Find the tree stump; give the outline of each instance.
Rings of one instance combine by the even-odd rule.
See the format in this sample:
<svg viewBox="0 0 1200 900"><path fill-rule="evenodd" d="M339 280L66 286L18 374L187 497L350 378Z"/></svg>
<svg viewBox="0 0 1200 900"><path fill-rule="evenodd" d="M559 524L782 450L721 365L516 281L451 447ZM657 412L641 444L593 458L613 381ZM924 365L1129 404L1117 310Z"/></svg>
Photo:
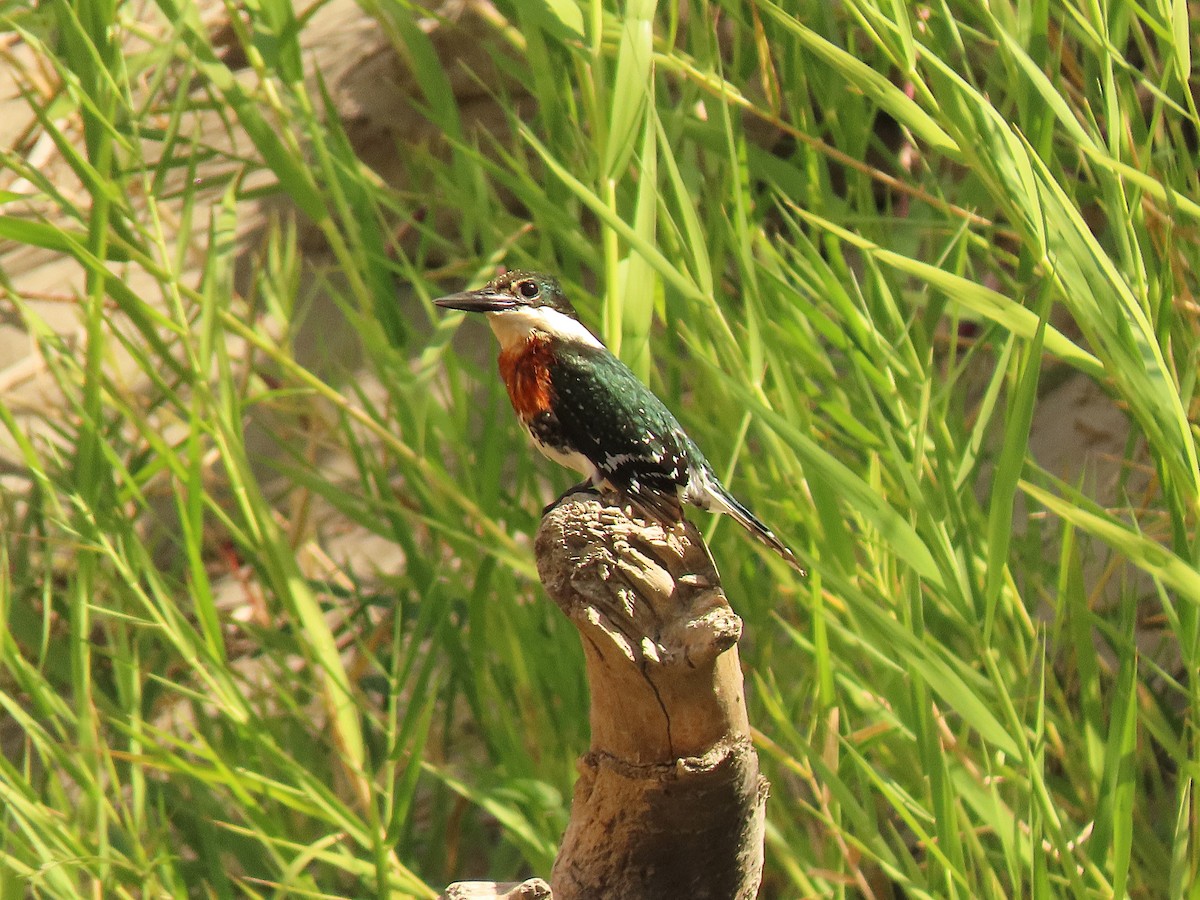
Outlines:
<svg viewBox="0 0 1200 900"><path fill-rule="evenodd" d="M686 521L671 529L631 516L592 493L578 492L566 497L545 515L535 543L538 571L547 592L581 633L591 694L589 751L581 757L570 818L551 877L553 900L677 900L755 898L762 875L767 786L750 739L737 646L742 622L729 607L711 557L696 528Z"/></svg>
<svg viewBox="0 0 1200 900"><path fill-rule="evenodd" d="M583 755L569 822L551 878L555 900L594 898L752 898L757 894L762 868L767 787L750 740L737 645L742 623L728 605L713 561L696 528L686 521L672 529L631 517L593 495L577 492L546 515L536 540L537 569L548 593L581 632L591 693L591 748Z"/></svg>

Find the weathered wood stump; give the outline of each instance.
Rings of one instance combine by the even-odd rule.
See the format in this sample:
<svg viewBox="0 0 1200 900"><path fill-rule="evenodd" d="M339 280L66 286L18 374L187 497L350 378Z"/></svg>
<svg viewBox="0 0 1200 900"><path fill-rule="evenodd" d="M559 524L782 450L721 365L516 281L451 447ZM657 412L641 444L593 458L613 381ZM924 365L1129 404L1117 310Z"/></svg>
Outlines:
<svg viewBox="0 0 1200 900"><path fill-rule="evenodd" d="M550 880L555 900L650 900L754 898L761 880L767 789L750 739L737 646L742 623L727 604L715 566L697 530L687 521L671 529L630 516L593 494L579 492L568 496L545 515L535 545L539 573L548 593L581 633L591 693L591 747L581 758L570 818Z"/></svg>

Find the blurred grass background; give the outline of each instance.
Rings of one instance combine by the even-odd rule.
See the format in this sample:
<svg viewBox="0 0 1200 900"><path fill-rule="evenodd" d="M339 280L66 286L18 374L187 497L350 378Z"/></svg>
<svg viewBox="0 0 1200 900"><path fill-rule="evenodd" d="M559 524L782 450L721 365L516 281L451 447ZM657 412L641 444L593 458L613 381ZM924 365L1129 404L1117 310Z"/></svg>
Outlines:
<svg viewBox="0 0 1200 900"><path fill-rule="evenodd" d="M98 1L0 4L4 65L28 125L0 150L0 320L28 337L33 356L0 362L0 895L47 897L430 897L457 878L548 876L588 727L576 633L541 596L529 550L540 510L572 477L530 452L496 377L485 326L435 312L430 298L485 280L500 264L558 272L587 322L667 400L734 491L795 548L812 575L805 582L727 523L704 522L732 604L745 620L743 656L759 749L772 784L764 897L1199 897L1196 796L1200 653L1197 428L1197 87L1189 3L825 3L500 0L436 9L372 0L323 28L348 46L367 33L404 76L374 79L404 115L383 147L365 153L305 39L321 18L349 7L270 0L226 6ZM49 255L70 267L57 295L19 277L22 253Z"/></svg>

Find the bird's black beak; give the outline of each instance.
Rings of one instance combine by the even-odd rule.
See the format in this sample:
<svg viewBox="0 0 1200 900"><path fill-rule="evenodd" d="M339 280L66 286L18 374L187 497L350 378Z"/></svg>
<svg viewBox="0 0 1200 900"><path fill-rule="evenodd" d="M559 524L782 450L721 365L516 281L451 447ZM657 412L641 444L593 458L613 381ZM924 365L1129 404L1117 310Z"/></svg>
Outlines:
<svg viewBox="0 0 1200 900"><path fill-rule="evenodd" d="M509 294L484 288L479 290L462 292L439 298L434 301L435 305L445 308L474 312L488 312L506 310L514 308L517 304L514 298Z"/></svg>

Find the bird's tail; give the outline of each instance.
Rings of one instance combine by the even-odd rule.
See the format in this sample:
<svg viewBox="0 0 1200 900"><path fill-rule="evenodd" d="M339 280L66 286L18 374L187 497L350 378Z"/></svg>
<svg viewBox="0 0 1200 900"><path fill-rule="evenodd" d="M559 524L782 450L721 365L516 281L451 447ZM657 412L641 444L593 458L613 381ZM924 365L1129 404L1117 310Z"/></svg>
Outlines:
<svg viewBox="0 0 1200 900"><path fill-rule="evenodd" d="M707 508L730 516L759 541L773 550L803 577L807 577L807 572L798 562L793 552L759 519L725 489L715 478L710 476L706 478L708 499Z"/></svg>

